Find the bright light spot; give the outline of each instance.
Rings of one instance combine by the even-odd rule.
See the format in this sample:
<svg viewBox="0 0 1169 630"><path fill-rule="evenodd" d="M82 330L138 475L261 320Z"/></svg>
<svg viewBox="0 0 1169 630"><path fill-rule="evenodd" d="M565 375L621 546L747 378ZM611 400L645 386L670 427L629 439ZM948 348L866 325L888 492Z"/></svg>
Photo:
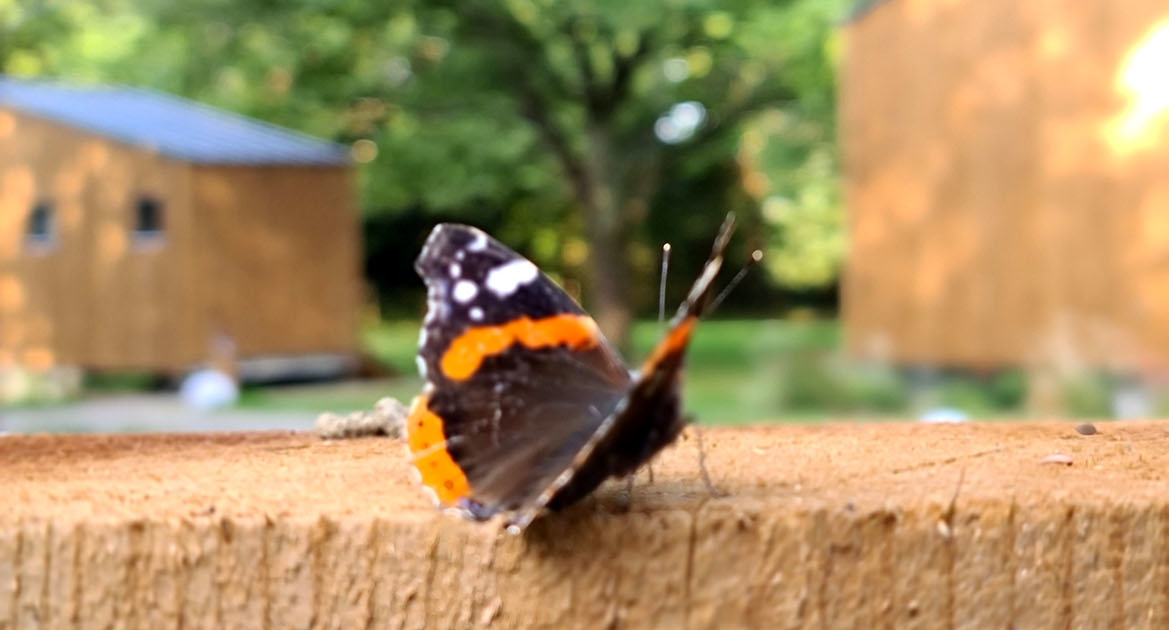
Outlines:
<svg viewBox="0 0 1169 630"><path fill-rule="evenodd" d="M672 83L678 83L688 78L690 73L689 69L689 65L686 59L681 57L672 57L664 61L662 67L663 73L666 79Z"/></svg>
<svg viewBox="0 0 1169 630"><path fill-rule="evenodd" d="M657 119L654 126L654 132L657 138L661 141L668 144L674 144L682 142L684 139L680 131L671 119L667 115Z"/></svg>
<svg viewBox="0 0 1169 630"><path fill-rule="evenodd" d="M360 139L351 144L351 155L354 160L359 163L367 163L372 161L378 156L378 148L376 143L368 139Z"/></svg>
<svg viewBox="0 0 1169 630"><path fill-rule="evenodd" d="M387 61L383 69L384 75L388 83L392 86L398 86L404 83L412 77L412 68L409 60L402 56L394 56Z"/></svg>
<svg viewBox="0 0 1169 630"><path fill-rule="evenodd" d="M1161 129L1169 119L1169 68L1169 17L1155 25L1149 32L1131 51L1123 63L1117 77L1116 90L1128 98L1128 107L1108 123L1105 131L1112 148L1119 153L1130 153L1155 146L1158 142Z"/></svg>
<svg viewBox="0 0 1169 630"><path fill-rule="evenodd" d="M677 144L690 139L706 119L706 111L703 105L695 101L687 101L675 104L664 116L658 118L654 127L655 134L660 141L669 144Z"/></svg>
<svg viewBox="0 0 1169 630"><path fill-rule="evenodd" d="M790 199L779 196L772 196L765 199L762 204L762 213L764 218L771 223L778 223L782 222L787 214L790 213L793 205Z"/></svg>
<svg viewBox="0 0 1169 630"><path fill-rule="evenodd" d="M700 103L692 101L687 101L676 105L672 108L670 116L680 127L693 129L702 123L705 117L705 108Z"/></svg>
<svg viewBox="0 0 1169 630"><path fill-rule="evenodd" d="M686 59L691 76L698 77L703 77L710 73L713 66L713 57L709 50L705 47L699 46L691 50L687 55Z"/></svg>
<svg viewBox="0 0 1169 630"><path fill-rule="evenodd" d="M732 33L734 25L734 19L731 14L723 11L716 11L706 16L703 22L703 27L707 35L715 39L723 39L727 37Z"/></svg>

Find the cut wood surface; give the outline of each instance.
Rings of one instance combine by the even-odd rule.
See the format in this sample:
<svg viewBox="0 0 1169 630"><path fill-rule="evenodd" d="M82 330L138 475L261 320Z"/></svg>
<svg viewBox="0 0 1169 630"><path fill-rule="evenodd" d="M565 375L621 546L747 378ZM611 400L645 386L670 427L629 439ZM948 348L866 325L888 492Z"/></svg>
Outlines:
<svg viewBox="0 0 1169 630"><path fill-rule="evenodd" d="M385 438L325 441L307 434L0 436L0 628L884 628L1169 628L1169 422L1099 423L1097 435L1081 435L1068 423L928 425L882 424L716 429L705 432L710 472L725 496L709 496L698 473L694 439L682 439L654 464L654 482L639 474L629 503L622 483L611 483L579 505L538 521L521 537L436 512L409 479L403 443Z"/></svg>

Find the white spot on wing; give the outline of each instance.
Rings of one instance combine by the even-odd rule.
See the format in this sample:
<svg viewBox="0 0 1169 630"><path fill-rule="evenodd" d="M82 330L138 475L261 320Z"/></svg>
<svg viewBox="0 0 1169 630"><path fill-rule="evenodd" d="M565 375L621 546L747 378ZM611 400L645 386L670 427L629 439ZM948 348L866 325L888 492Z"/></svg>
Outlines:
<svg viewBox="0 0 1169 630"><path fill-rule="evenodd" d="M484 313L481 308L476 306L477 307L472 307L469 311L469 315L472 320L476 321L480 321L484 318Z"/></svg>
<svg viewBox="0 0 1169 630"><path fill-rule="evenodd" d="M425 379L427 376L426 361L420 356L415 356L417 368L421 377Z"/></svg>
<svg viewBox="0 0 1169 630"><path fill-rule="evenodd" d="M449 273L452 278L458 278L461 274L461 266L457 263L451 263L449 267Z"/></svg>
<svg viewBox="0 0 1169 630"><path fill-rule="evenodd" d="M459 280L455 285L452 294L455 301L464 304L474 299L478 293L478 288L473 281L465 280Z"/></svg>
<svg viewBox="0 0 1169 630"><path fill-rule="evenodd" d="M467 247L468 250L473 251L481 251L487 248L487 236L481 231L475 229L475 239Z"/></svg>
<svg viewBox="0 0 1169 630"><path fill-rule="evenodd" d="M486 279L487 288L499 297L504 298L515 292L519 287L536 279L540 273L533 263L524 259L518 259L490 270Z"/></svg>

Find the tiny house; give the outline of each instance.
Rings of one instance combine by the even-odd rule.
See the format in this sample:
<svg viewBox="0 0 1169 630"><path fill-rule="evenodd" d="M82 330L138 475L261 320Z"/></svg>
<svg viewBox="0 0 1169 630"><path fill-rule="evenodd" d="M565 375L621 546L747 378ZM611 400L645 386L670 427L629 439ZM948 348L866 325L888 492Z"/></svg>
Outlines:
<svg viewBox="0 0 1169 630"><path fill-rule="evenodd" d="M356 328L361 299L359 223L351 166L346 147L154 91L124 87L71 85L0 77L0 365L44 369L59 365L102 370L137 370L179 374L225 353L236 361L242 375L344 370L356 357Z"/></svg>

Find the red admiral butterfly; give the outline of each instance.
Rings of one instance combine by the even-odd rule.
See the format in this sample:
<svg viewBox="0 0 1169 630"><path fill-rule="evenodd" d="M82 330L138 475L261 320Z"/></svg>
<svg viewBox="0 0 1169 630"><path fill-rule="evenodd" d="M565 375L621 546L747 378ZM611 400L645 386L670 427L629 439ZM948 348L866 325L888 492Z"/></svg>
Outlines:
<svg viewBox="0 0 1169 630"><path fill-rule="evenodd" d="M534 264L474 227L444 223L434 227L414 266L428 288L428 310L422 326L417 362L427 386L414 400L406 424L413 469L439 506L480 521L506 513L512 533L521 532L542 510L563 508L588 494L610 476L627 476L676 439L687 422L681 412L680 383L686 349L695 325L708 303L733 229L733 217L728 215L715 241L712 254L660 342L636 372L631 372L583 309Z"/></svg>

